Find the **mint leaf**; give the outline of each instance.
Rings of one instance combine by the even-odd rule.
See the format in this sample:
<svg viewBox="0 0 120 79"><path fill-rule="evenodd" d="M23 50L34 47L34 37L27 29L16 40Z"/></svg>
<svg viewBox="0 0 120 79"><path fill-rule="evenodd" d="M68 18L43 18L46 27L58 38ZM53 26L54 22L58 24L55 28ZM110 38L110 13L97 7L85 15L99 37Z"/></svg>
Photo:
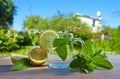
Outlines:
<svg viewBox="0 0 120 79"><path fill-rule="evenodd" d="M93 57L94 53L94 48L92 44L91 45L91 41L87 40L89 41L85 41L83 44L82 51L82 53L85 58L85 59L89 60Z"/></svg>
<svg viewBox="0 0 120 79"><path fill-rule="evenodd" d="M79 68L81 72L89 73L94 71L95 66L94 63L93 65L91 61L87 61L82 55L76 55L76 56L70 64L69 67L72 68Z"/></svg>
<svg viewBox="0 0 120 79"><path fill-rule="evenodd" d="M70 42L70 39L55 39L53 42L53 47L57 48L55 50L60 58L64 61L65 59L66 61L68 50L67 49L67 45L70 44L71 40Z"/></svg>
<svg viewBox="0 0 120 79"><path fill-rule="evenodd" d="M112 69L113 67L113 65L109 62L111 61L109 61L105 58L102 57L104 56L98 55L94 57L92 63L101 68Z"/></svg>
<svg viewBox="0 0 120 79"><path fill-rule="evenodd" d="M17 71L26 69L32 67L32 65L30 63L29 59L25 58L22 59L18 61L12 66L10 70L13 71Z"/></svg>
<svg viewBox="0 0 120 79"><path fill-rule="evenodd" d="M94 71L95 65L91 63L87 64L86 63L81 71L84 71L86 73L90 73Z"/></svg>
<svg viewBox="0 0 120 79"><path fill-rule="evenodd" d="M54 39L53 44L54 47L59 47L63 45L68 44L71 42L70 39Z"/></svg>
<svg viewBox="0 0 120 79"><path fill-rule="evenodd" d="M69 67L73 68L77 68L80 67L80 61L82 60L80 60L79 56L78 56L74 58L71 62L69 66Z"/></svg>
<svg viewBox="0 0 120 79"><path fill-rule="evenodd" d="M95 66L93 65L91 61L87 61L85 58L81 58L81 61L78 63L80 63L80 67L79 67L81 72L89 73L94 71Z"/></svg>
<svg viewBox="0 0 120 79"><path fill-rule="evenodd" d="M101 48L100 50L99 50L96 52L95 52L94 56L100 55L101 56L104 58L107 58L107 56L105 52L102 52Z"/></svg>
<svg viewBox="0 0 120 79"><path fill-rule="evenodd" d="M61 45L63 46L60 46L55 49L59 57L64 61L66 59L67 55L67 49L66 45Z"/></svg>

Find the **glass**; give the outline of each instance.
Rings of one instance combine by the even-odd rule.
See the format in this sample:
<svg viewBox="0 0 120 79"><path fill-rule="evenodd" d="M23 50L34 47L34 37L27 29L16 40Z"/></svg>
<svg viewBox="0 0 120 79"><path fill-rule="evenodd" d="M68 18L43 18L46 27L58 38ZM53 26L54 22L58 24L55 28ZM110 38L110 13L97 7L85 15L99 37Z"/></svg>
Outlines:
<svg viewBox="0 0 120 79"><path fill-rule="evenodd" d="M58 52L57 50L56 52L56 47L54 47L53 42L55 39L51 41L49 41L49 45L48 58L48 64L50 68L68 68L71 61L72 61L73 57L73 48L74 50L73 45L74 42L78 42L83 43L82 39L78 38L74 38L74 35L71 33L57 33L59 34L59 38L55 38L59 40L58 44L57 44L59 48L60 46L60 50L58 47ZM57 52L61 53L61 55L64 51L64 55L66 51L67 56L65 59L64 57L64 61L59 55L58 57L58 53ZM71 41L69 43L61 44L59 43L63 42L67 41L65 42ZM66 47L61 47L64 46ZM63 41L64 40L66 41Z"/></svg>

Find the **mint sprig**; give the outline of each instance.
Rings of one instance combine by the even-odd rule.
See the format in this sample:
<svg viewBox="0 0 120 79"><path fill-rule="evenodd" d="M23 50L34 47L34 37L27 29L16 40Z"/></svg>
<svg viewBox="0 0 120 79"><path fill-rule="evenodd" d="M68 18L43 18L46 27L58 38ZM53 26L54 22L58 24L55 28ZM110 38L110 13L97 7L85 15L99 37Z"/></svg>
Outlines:
<svg viewBox="0 0 120 79"><path fill-rule="evenodd" d="M111 61L107 60L106 55L104 53L103 54L101 50L96 51L94 47L94 45L91 41L87 40L89 41L84 42L82 49L82 52L80 54L76 55L72 62L71 62L69 66L72 68L79 68L80 70L81 71L87 73L93 72L95 70L93 69L99 68L112 69L113 67L113 65L109 62Z"/></svg>
<svg viewBox="0 0 120 79"><path fill-rule="evenodd" d="M68 50L67 47L70 42L71 42L70 39L54 39L53 43L53 47L57 48L55 50L60 58L64 61L65 59L66 61L68 51L66 50Z"/></svg>
<svg viewBox="0 0 120 79"><path fill-rule="evenodd" d="M25 70L26 69L32 67L32 65L30 63L29 59L25 58L24 58L20 60L19 60L13 65L12 66L10 70L13 71Z"/></svg>

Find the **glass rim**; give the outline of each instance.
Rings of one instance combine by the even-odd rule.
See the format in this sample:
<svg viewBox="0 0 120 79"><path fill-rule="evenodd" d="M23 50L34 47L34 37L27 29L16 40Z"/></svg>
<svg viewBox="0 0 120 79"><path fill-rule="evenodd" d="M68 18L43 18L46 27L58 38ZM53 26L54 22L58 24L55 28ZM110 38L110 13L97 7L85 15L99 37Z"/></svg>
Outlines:
<svg viewBox="0 0 120 79"><path fill-rule="evenodd" d="M63 34L74 35L73 33L68 32L64 32L61 31L57 33L59 34Z"/></svg>

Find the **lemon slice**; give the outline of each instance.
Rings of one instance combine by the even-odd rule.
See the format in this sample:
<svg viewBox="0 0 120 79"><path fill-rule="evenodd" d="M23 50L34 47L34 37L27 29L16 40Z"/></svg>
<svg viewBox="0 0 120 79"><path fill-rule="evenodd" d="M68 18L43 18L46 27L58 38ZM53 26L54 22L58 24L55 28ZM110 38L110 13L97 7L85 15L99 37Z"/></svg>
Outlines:
<svg viewBox="0 0 120 79"><path fill-rule="evenodd" d="M48 50L50 46L49 47L50 43L53 43L53 41L55 38L59 38L59 37L58 33L52 30L45 30L47 31L43 31L41 34L40 36L39 34L38 42L39 40L39 44L43 49Z"/></svg>
<svg viewBox="0 0 120 79"><path fill-rule="evenodd" d="M11 61L13 64L17 62L19 60L23 59L24 58L28 58L28 56L19 54L12 53L11 56Z"/></svg>
<svg viewBox="0 0 120 79"><path fill-rule="evenodd" d="M43 65L47 60L47 51L42 48L38 47L34 47L34 49L33 47L29 53L28 52L28 56L30 60L30 62L34 65Z"/></svg>

